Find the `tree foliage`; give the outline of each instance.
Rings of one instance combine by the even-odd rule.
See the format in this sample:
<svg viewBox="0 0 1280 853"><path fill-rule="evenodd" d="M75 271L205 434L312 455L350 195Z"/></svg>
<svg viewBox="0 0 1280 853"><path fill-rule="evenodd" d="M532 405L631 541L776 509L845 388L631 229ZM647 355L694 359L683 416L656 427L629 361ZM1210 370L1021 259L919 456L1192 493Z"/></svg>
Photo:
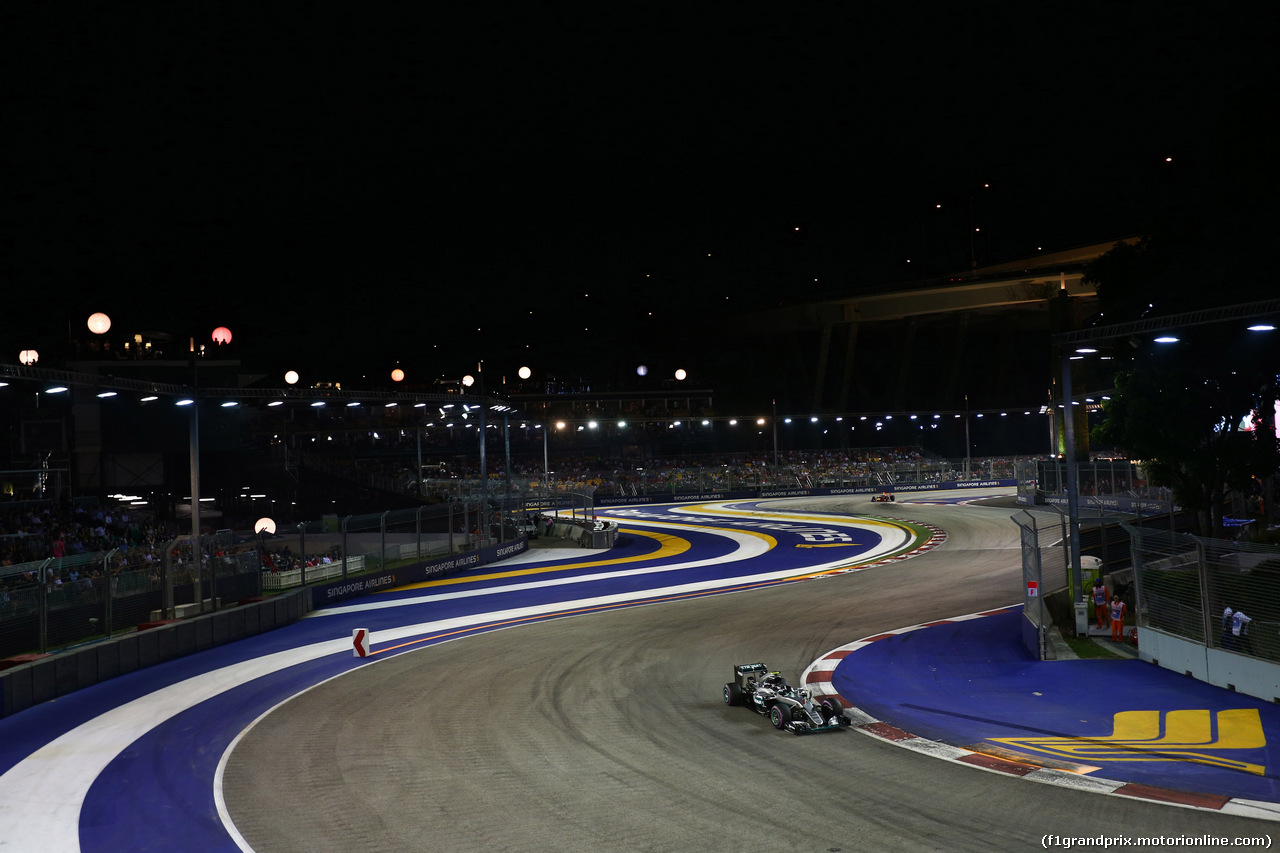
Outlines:
<svg viewBox="0 0 1280 853"><path fill-rule="evenodd" d="M1119 366L1110 400L1104 406L1105 419L1090 436L1097 445L1113 447L1145 463L1151 483L1172 489L1180 506L1197 514L1202 534L1221 537L1223 500L1230 490L1251 494L1280 468L1275 430L1241 431L1241 422L1254 411L1273 412L1280 362L1280 333L1247 332L1245 322L1223 322L1160 330L1179 339L1175 344L1154 343L1154 333L1118 340L1112 363ZM1234 293L1249 301L1257 296L1256 290L1234 289L1208 272L1214 258L1232 253L1232 246L1200 239L1186 222L1155 237L1118 245L1091 264L1086 274L1097 286L1104 325L1173 315L1231 302Z"/></svg>
<svg viewBox="0 0 1280 853"><path fill-rule="evenodd" d="M1109 446L1145 463L1151 483L1171 488L1181 506L1197 512L1203 534L1221 536L1223 499L1230 489L1252 493L1260 480L1273 482L1280 463L1272 417L1280 360L1280 332L1248 332L1246 322L1221 322L1161 330L1179 339L1174 345L1152 343L1153 333L1113 342L1114 390L1104 408L1105 419L1091 434L1098 446ZM1096 286L1101 316L1094 323L1105 326L1275 298L1273 233L1278 211L1274 158L1254 156L1280 139L1277 111L1259 109L1260 99L1227 103L1215 121L1210 143L1193 156L1172 158L1152 185L1152 211L1141 239L1118 244L1086 267L1085 279ZM1254 432L1240 430L1241 420L1257 409L1272 423ZM1275 103L1272 91L1264 102Z"/></svg>
<svg viewBox="0 0 1280 853"><path fill-rule="evenodd" d="M1222 536L1224 498L1230 490L1251 494L1280 468L1280 458L1275 433L1262 429L1247 431L1240 429L1242 422L1264 399L1269 413L1275 390L1274 385L1260 388L1238 373L1212 379L1201 372L1177 368L1160 370L1147 363L1117 375L1114 394L1104 407L1106 418L1093 432L1094 441L1123 450L1130 458L1143 461L1151 484L1170 488L1181 507L1196 513L1203 535Z"/></svg>

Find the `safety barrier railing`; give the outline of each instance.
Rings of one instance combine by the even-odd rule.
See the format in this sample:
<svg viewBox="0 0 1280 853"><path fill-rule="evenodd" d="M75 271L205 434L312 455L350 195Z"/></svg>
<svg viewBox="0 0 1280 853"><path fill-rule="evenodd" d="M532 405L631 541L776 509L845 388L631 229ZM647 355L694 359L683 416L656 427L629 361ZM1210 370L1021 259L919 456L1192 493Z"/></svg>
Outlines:
<svg viewBox="0 0 1280 853"><path fill-rule="evenodd" d="M1126 526L1133 538L1135 584L1138 592L1137 624L1222 650L1280 661L1280 635L1266 627L1280 622L1280 547L1201 537L1185 533L1147 530Z"/></svg>
<svg viewBox="0 0 1280 853"><path fill-rule="evenodd" d="M335 562L322 563L307 569L305 573L305 583L318 583L343 577L346 574L357 574L364 571L364 557L360 555ZM304 585L304 570L300 568L277 572L264 572L262 576L263 589L267 591L279 591Z"/></svg>
<svg viewBox="0 0 1280 853"><path fill-rule="evenodd" d="M590 501L567 492L528 502L524 496L483 496L360 516L336 517L304 522L277 533L222 531L197 537L184 535L166 541L0 567L0 665L107 637L151 623L194 616L295 587L359 575L511 541L526 531L525 513L544 507L582 514L589 512Z"/></svg>
<svg viewBox="0 0 1280 853"><path fill-rule="evenodd" d="M12 660L99 639L153 621L192 615L260 595L260 562L255 543L225 532L201 537L197 544L188 536L163 542L27 562L0 568L0 660Z"/></svg>

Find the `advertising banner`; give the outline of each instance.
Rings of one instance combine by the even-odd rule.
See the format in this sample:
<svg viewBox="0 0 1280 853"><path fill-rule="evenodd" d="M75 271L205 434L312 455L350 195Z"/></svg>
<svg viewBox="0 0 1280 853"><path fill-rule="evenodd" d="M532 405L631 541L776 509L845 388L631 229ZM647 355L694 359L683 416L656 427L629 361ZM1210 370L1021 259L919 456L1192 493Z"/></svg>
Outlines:
<svg viewBox="0 0 1280 853"><path fill-rule="evenodd" d="M528 538L524 536L503 544L488 546L473 551L411 564L387 571L352 577L312 587L313 608L317 609L333 605L338 602L380 590L417 583L445 576L500 560L524 552L528 547Z"/></svg>
<svg viewBox="0 0 1280 853"><path fill-rule="evenodd" d="M597 507L662 503L674 503L717 500L739 500L790 497L854 495L887 492L911 492L1017 486L1016 479L991 479L993 480L914 483L898 483L887 485L822 488L791 488L748 490L702 493L685 493L650 495L595 497L593 504Z"/></svg>
<svg viewBox="0 0 1280 853"><path fill-rule="evenodd" d="M1169 502L1152 499L1123 496L1090 496L1079 499L1078 505L1081 512L1092 512L1101 509L1136 515L1153 515L1166 514L1170 512ZM1050 494L1043 497L1044 504L1057 506L1065 510L1068 505L1068 496ZM1174 505L1173 511L1179 511L1180 507Z"/></svg>

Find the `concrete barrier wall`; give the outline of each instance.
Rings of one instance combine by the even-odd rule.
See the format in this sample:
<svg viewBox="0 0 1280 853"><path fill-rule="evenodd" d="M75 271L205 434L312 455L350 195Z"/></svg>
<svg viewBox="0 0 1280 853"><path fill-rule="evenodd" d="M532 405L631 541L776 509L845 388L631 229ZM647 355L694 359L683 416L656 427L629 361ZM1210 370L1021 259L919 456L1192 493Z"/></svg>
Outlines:
<svg viewBox="0 0 1280 853"><path fill-rule="evenodd" d="M1268 701L1280 703L1280 666L1273 662L1221 650L1208 648L1203 644L1156 630L1138 626L1139 655L1142 659L1175 672L1188 675L1198 680Z"/></svg>
<svg viewBox="0 0 1280 853"><path fill-rule="evenodd" d="M0 672L0 716L7 716L114 677L251 636L298 621L310 611L311 596L309 590L301 589L286 594L126 634L95 644L50 655Z"/></svg>

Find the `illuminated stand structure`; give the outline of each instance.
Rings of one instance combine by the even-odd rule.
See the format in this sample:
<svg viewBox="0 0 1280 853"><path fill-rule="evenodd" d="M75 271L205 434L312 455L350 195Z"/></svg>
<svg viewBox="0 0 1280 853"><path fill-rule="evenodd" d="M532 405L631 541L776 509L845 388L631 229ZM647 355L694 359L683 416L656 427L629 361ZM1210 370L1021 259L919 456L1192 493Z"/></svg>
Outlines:
<svg viewBox="0 0 1280 853"><path fill-rule="evenodd" d="M112 496L159 516L190 515L190 534L178 547L187 558L169 576L197 573L198 609L217 610L219 603L210 524L222 516L201 491L201 423L204 404L217 402L217 410L236 411L239 406L321 406L333 403L425 406L461 403L479 411L481 420L491 401L471 395L373 391L345 392L336 387L319 389L228 387L227 381L241 364L236 358L217 358L215 354L232 343L232 332L224 326L216 327L203 345L193 336L184 340L157 333L138 334L113 347L106 335L113 325L106 315L97 311L86 322L92 338L74 344L68 371L42 367L36 350L23 350L18 365L0 364L0 384L36 388L37 414L21 416L24 430L44 439L36 445L45 473L37 478L35 493L41 499ZM164 447L177 442L178 412L184 413L190 493L181 504L166 483ZM190 604L182 604L182 615L171 593L166 594L161 616L189 615ZM71 399L71 403L39 410L40 399ZM68 454L61 468L49 464L51 450ZM290 370L285 383L294 387L300 377ZM398 367L391 378L398 383L405 375ZM502 401L493 401L494 408L511 411ZM128 373L144 374L146 378L131 378ZM117 423L114 437L108 426Z"/></svg>

